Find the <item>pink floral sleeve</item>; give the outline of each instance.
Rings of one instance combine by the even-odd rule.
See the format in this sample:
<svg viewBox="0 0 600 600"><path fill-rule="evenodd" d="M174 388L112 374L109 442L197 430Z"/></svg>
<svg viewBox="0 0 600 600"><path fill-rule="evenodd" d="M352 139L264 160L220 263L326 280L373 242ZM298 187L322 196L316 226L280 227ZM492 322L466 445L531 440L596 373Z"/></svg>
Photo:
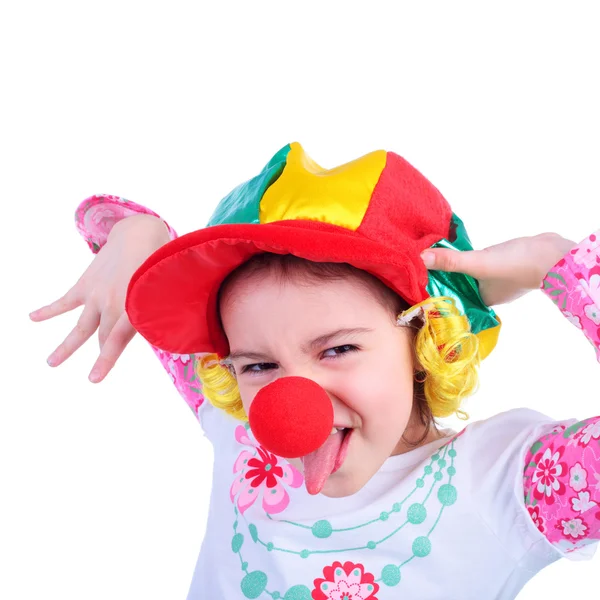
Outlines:
<svg viewBox="0 0 600 600"><path fill-rule="evenodd" d="M75 222L78 231L86 241L92 252L97 253L107 241L108 235L114 224L124 218L137 214L148 214L161 218L157 214L145 207L120 197L112 195L95 195L86 199L78 206L75 216ZM196 363L197 359L195 355L184 355L170 354L151 346L177 389L197 418L199 418L199 410L204 402L199 381L196 374ZM163 220L168 230L172 240L177 237L177 233Z"/></svg>
<svg viewBox="0 0 600 600"><path fill-rule="evenodd" d="M170 354L152 346L152 348L171 379L177 390L188 405L198 420L200 420L199 410L204 404L204 399L201 388L201 383L198 378L196 369L197 361L200 357L194 354L188 355Z"/></svg>
<svg viewBox="0 0 600 600"><path fill-rule="evenodd" d="M560 425L534 443L526 454L524 477L525 503L534 523L550 542L567 555L582 547L600 540L600 417L595 417L577 423L569 427Z"/></svg>
<svg viewBox="0 0 600 600"><path fill-rule="evenodd" d="M594 417L577 423L569 427L560 425L534 443L525 456L524 484L525 502L533 522L549 541L566 555L589 544L600 540L600 417ZM597 358L600 362L600 231L596 231L577 246L548 273L543 282L542 289L558 306L565 317L581 330L595 349Z"/></svg>
<svg viewBox="0 0 600 600"><path fill-rule="evenodd" d="M147 214L161 218L157 214L147 208L118 196L101 194L92 196L84 200L78 207L75 214L75 221L78 231L86 241L92 252L97 253L106 242L109 233L115 223L127 217L137 214ZM163 220L169 232L171 239L175 239L178 234Z"/></svg>
<svg viewBox="0 0 600 600"><path fill-rule="evenodd" d="M595 349L597 358L600 362L600 229L592 234L570 251L546 276L541 287L543 291L559 308L565 317L575 326L580 329Z"/></svg>

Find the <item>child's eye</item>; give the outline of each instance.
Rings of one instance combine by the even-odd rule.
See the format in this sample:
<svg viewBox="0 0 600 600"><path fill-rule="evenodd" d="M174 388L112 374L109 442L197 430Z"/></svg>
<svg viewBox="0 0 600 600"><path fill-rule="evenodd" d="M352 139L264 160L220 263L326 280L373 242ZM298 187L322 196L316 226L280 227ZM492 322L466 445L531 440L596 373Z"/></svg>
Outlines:
<svg viewBox="0 0 600 600"><path fill-rule="evenodd" d="M347 344L348 345L343 345L332 348L327 350L323 352L323 357L334 357L358 351L357 347L353 345Z"/></svg>
<svg viewBox="0 0 600 600"><path fill-rule="evenodd" d="M277 368L277 365L273 363L254 363L256 364L251 364L243 366L241 372L246 373L258 374Z"/></svg>

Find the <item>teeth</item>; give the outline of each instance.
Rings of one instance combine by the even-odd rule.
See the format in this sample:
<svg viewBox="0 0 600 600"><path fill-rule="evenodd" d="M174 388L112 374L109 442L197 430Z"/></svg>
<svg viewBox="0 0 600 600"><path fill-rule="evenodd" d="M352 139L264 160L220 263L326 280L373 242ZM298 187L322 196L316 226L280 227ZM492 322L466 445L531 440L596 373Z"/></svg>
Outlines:
<svg viewBox="0 0 600 600"><path fill-rule="evenodd" d="M340 427L340 428L333 427L331 433L330 431L330 435L333 435L340 431L341 431L345 428Z"/></svg>

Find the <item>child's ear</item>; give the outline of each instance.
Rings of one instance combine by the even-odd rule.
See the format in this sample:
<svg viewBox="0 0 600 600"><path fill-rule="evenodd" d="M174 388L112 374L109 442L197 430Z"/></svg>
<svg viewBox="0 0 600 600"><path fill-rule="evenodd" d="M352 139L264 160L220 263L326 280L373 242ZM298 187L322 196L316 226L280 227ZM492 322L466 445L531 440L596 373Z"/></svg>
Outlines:
<svg viewBox="0 0 600 600"><path fill-rule="evenodd" d="M425 371L416 352L416 339L419 332L424 325L423 320L415 316L404 321L400 321L400 316L397 317L396 325L401 333L399 335L404 335L409 342L412 362L413 371L416 373Z"/></svg>

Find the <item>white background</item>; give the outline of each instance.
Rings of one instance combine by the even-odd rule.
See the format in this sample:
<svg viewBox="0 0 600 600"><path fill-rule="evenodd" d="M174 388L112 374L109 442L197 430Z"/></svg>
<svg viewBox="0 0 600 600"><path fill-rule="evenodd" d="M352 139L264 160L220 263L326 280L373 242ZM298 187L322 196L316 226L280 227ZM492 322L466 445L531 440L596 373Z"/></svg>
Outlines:
<svg viewBox="0 0 600 600"><path fill-rule="evenodd" d="M401 2L221 2L200 8L201 2L104 2L5 2L0 14L0 188L2 207L2 358L0 434L0 598L5 599L185 599L205 525L212 453L196 422L143 340L136 337L106 381L94 387L86 378L98 352L96 337L56 371L44 361L75 323L78 311L41 324L30 323L27 313L63 295L92 259L72 224L76 204L94 192L120 195L155 209L182 234L203 226L216 202L238 183L255 175L282 145L298 140L318 163L330 168L380 147L401 153L440 188L466 223L476 248L519 236L554 230L577 242L600 226L600 98L598 82L600 45L593 3L492 3L430 2L417 8ZM505 325L498 349L482 367L482 390L467 404L473 420L524 404L558 418L588 417L599 413L599 367L587 342L540 292L500 309ZM597 597L599 557L589 563L557 563L536 577L518 598L561 598L571 590Z"/></svg>

